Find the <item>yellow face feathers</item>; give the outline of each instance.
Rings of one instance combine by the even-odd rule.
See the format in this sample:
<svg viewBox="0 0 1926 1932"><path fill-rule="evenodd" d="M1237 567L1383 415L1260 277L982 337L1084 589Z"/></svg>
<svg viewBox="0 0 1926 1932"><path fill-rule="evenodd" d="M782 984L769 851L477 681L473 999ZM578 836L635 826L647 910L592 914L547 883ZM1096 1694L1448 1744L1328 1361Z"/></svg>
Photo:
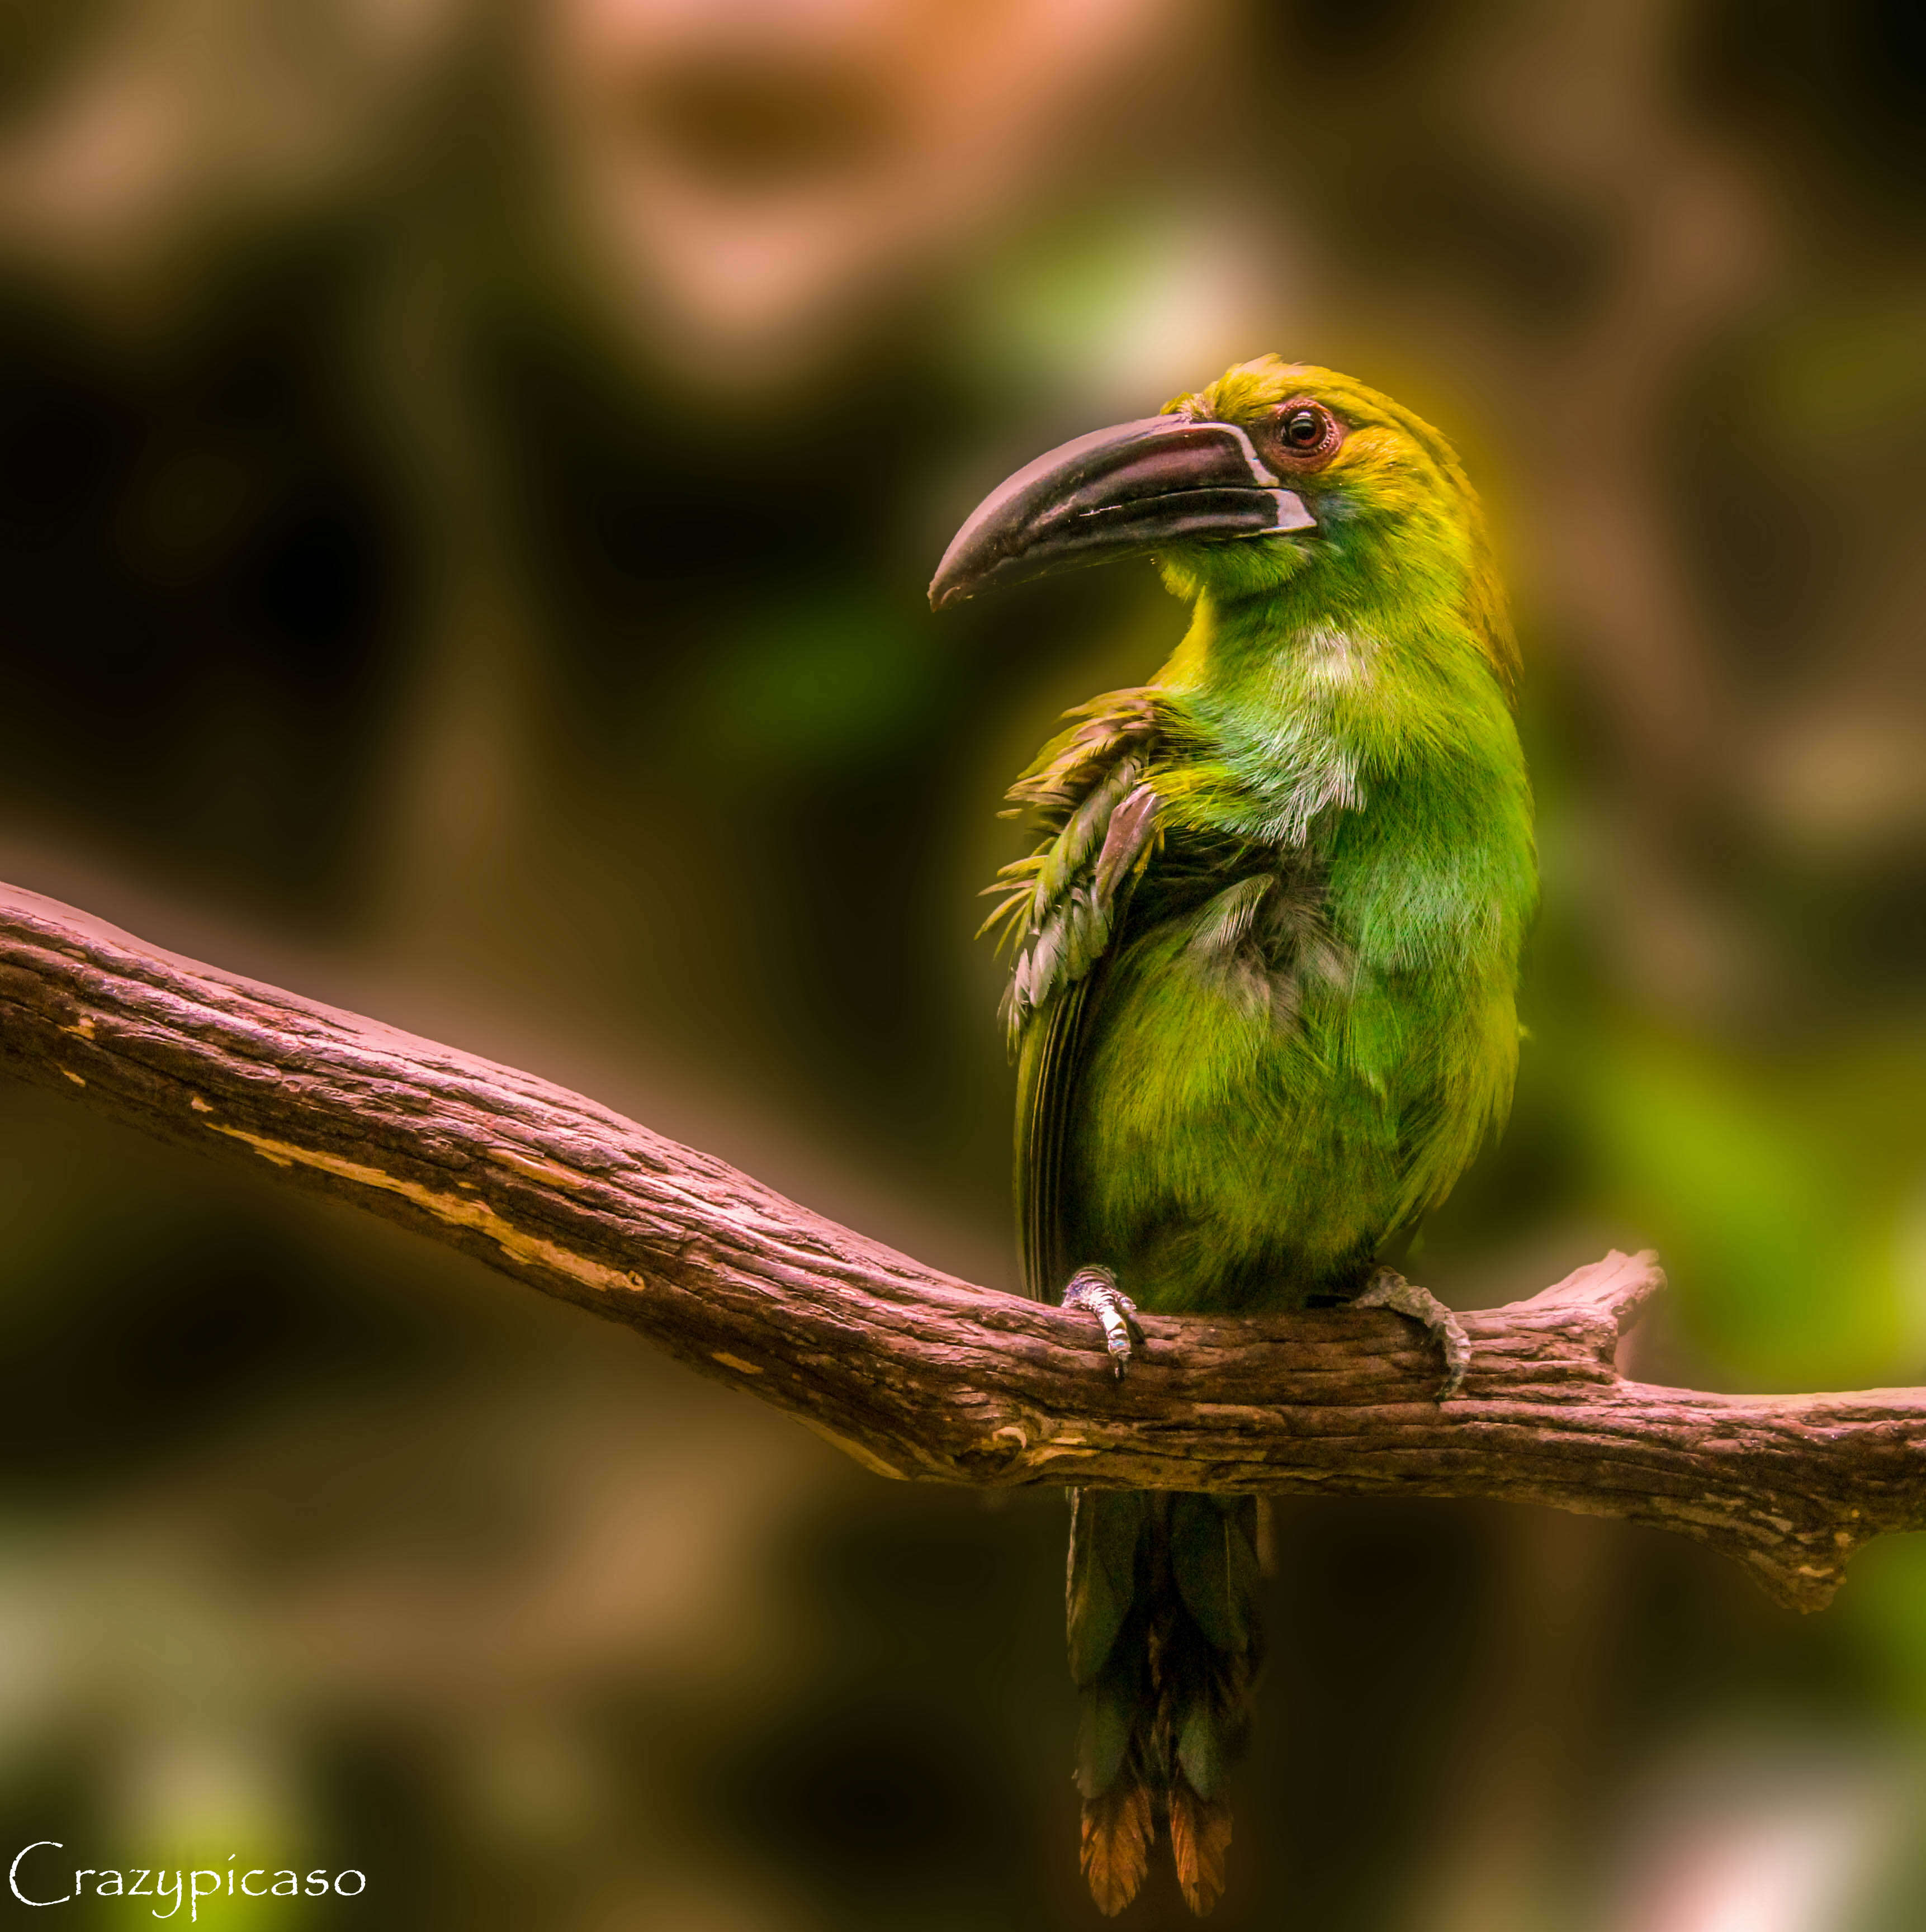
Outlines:
<svg viewBox="0 0 1926 1932"><path fill-rule="evenodd" d="M1235 596L1273 590L1282 580L1342 561L1348 569L1406 586L1414 596L1445 596L1466 612L1481 650L1508 683L1516 669L1516 647L1479 500L1448 440L1428 422L1382 393L1338 371L1268 355L1235 366L1206 388L1166 404L1165 414L1238 425L1283 483L1299 494L1318 520L1316 538L1268 547L1270 558L1234 546L1168 557L1166 574L1174 589L1222 588Z"/></svg>

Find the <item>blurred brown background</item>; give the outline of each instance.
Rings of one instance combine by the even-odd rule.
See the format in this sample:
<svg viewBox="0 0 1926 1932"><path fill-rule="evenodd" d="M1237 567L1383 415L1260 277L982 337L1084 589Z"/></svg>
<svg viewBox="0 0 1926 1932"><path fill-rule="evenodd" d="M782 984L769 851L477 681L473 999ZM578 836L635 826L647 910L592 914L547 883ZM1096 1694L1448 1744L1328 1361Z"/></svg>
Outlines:
<svg viewBox="0 0 1926 1932"><path fill-rule="evenodd" d="M998 794L1064 704L1148 672L1181 622L1142 567L1085 575L929 619L921 587L960 515L1017 461L1272 348L1379 382L1455 434L1497 511L1520 611L1546 883L1517 1118L1429 1235L1424 1276L1464 1302L1540 1286L1612 1244L1662 1246L1676 1291L1637 1345L1642 1373L1730 1389L1926 1382L1926 25L1908 0L0 0L0 872L174 946L568 1081L932 1262L1006 1286L1008 1080L973 891L1014 848ZM360 1900L254 1910L260 1924L754 1932L1084 1926L1060 1642L1061 1500L894 1488L585 1318L393 1233L105 1130L68 1103L0 1088L0 1850L58 1838L92 1866L292 1862L368 1872ZM1716 1559L1649 1534L1521 1510L1328 1503L1282 1510L1270 1673L1222 1924L1348 1932L1904 1932L1926 1923L1926 1545L1876 1546L1824 1618L1782 1614ZM1174 1923L1167 1889L1126 1922Z"/></svg>

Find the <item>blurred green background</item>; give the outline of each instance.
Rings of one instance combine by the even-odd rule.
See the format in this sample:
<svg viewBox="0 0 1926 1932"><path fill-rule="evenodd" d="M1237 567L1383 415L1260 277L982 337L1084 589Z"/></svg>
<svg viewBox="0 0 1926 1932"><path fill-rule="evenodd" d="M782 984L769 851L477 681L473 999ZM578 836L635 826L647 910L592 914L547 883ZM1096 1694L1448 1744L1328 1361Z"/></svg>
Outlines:
<svg viewBox="0 0 1926 1932"><path fill-rule="evenodd" d="M1635 1344L1637 1373L1730 1390L1926 1382L1926 16L1878 0L3 0L0 32L0 872L161 942L564 1080L940 1266L1006 1287L1009 1078L974 891L1017 846L998 795L1064 705L1148 672L1181 622L1146 568L1121 566L928 617L922 589L955 523L1016 463L1270 350L1354 371L1454 434L1495 507L1519 607L1546 880L1516 1118L1428 1235L1420 1274L1462 1304L1535 1289L1612 1246L1659 1245L1676 1286ZM0 1851L56 1838L92 1866L289 1862L368 1873L358 1900L205 1910L235 1924L757 1932L1094 1926L1078 1879L1060 1634L1062 1500L893 1487L584 1317L394 1232L106 1130L65 1101L0 1087ZM1220 1924L1349 1932L1905 1932L1926 1923L1926 1545L1876 1545L1822 1618L1776 1611L1733 1566L1659 1535L1523 1510L1329 1502L1282 1509L1270 1668ZM146 1907L107 1900L60 1922L119 1925ZM1167 1886L1126 1923L1178 1923Z"/></svg>

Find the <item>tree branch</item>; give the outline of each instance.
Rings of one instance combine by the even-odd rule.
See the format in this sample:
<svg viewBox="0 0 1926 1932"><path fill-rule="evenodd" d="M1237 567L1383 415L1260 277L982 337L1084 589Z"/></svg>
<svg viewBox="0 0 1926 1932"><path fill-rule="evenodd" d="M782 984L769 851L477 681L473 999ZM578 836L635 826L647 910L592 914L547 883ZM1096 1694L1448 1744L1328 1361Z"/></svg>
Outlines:
<svg viewBox="0 0 1926 1932"><path fill-rule="evenodd" d="M163 952L38 895L0 886L0 1066L161 1138L236 1157L386 1216L542 1290L628 1324L696 1370L782 1407L882 1475L949 1483L1506 1498L1669 1528L1739 1559L1779 1601L1810 1610L1828 1600L1853 1550L1876 1534L1926 1526L1926 1390L1768 1397L1701 1394L1625 1382L1613 1367L1618 1340L1664 1280L1653 1256L1613 1254L1528 1300L1464 1316L1472 1352L1463 1398L1438 1406L1438 1355L1414 1325L1385 1311L1340 1310L1228 1319L1142 1317L1148 1344L1120 1386L1090 1320L952 1279L810 1213L726 1166L538 1078Z"/></svg>

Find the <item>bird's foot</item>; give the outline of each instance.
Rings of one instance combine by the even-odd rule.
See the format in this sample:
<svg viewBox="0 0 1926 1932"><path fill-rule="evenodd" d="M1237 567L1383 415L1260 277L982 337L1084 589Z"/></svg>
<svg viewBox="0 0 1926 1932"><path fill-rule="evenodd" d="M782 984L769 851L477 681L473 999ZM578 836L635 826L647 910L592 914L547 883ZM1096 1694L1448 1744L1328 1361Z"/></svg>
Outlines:
<svg viewBox="0 0 1926 1932"><path fill-rule="evenodd" d="M1350 1305L1357 1308L1384 1307L1420 1322L1438 1342L1444 1355L1446 1373L1438 1399L1442 1404L1460 1393L1469 1362L1468 1337L1458 1316L1427 1289L1410 1282L1392 1269L1382 1267Z"/></svg>
<svg viewBox="0 0 1926 1932"><path fill-rule="evenodd" d="M1120 1381L1132 1357L1133 1342L1142 1345L1145 1339L1136 1319L1136 1304L1118 1288L1114 1275L1107 1268L1088 1266L1074 1273L1064 1292L1061 1306L1095 1315L1102 1326L1114 1376Z"/></svg>

